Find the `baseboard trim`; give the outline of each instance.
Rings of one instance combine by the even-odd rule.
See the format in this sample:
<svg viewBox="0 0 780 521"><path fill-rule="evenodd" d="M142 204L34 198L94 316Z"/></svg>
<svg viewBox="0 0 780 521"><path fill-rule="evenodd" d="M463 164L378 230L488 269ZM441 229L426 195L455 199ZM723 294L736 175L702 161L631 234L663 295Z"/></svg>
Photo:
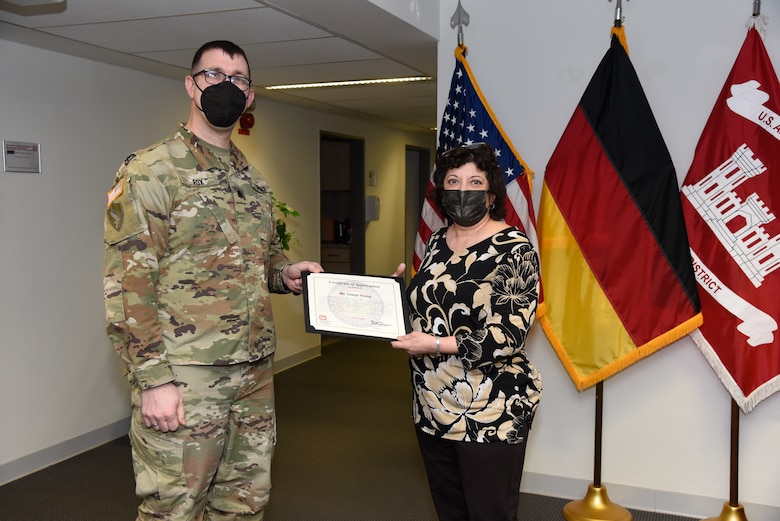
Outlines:
<svg viewBox="0 0 780 521"><path fill-rule="evenodd" d="M696 518L719 516L728 500L723 498L715 498L615 484L603 483L612 502L626 508ZM127 434L130 422L128 417L112 424L4 464L0 465L0 486L72 457ZM591 481L587 480L529 472L525 471L520 491L532 494L575 500L584 498ZM741 502L745 512L751 521L777 521L780 517L780 506L765 505ZM320 345L275 362L275 372L279 373L322 355Z"/></svg>
<svg viewBox="0 0 780 521"><path fill-rule="evenodd" d="M129 417L109 425L63 442L4 464L0 465L0 485L13 481L87 451L98 446L126 435L129 429L130 420Z"/></svg>
<svg viewBox="0 0 780 521"><path fill-rule="evenodd" d="M609 498L612 502L625 508L694 518L713 517L719 516L728 499L706 497L666 491L662 491L608 483L601 483L606 489ZM559 498L577 500L584 497L592 481L530 472L524 472L521 488L521 492ZM743 509L751 521L777 521L780 517L780 506L754 504L742 502Z"/></svg>
<svg viewBox="0 0 780 521"><path fill-rule="evenodd" d="M603 483L611 501L625 508L696 518L717 517L728 500L614 484ZM10 462L0 466L0 486L72 457L127 434L130 421L129 417L112 424ZM529 472L524 472L521 491L528 493L574 500L583 498L591 481L580 479ZM744 511L751 521L777 521L780 517L780 506L743 503ZM321 355L318 347L284 360L276 367L277 373Z"/></svg>
<svg viewBox="0 0 780 521"><path fill-rule="evenodd" d="M126 435L129 429L130 421L129 415L128 417L106 426L33 453L0 465L0 486L28 475L87 451L105 443ZM281 372L322 355L320 346L316 346L275 362L275 373Z"/></svg>

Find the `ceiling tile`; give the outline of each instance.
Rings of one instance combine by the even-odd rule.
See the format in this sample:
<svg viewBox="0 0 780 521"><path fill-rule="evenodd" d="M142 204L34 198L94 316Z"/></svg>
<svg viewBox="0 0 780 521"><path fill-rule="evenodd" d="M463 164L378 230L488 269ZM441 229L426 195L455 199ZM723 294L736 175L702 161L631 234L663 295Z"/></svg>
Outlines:
<svg viewBox="0 0 780 521"><path fill-rule="evenodd" d="M6 21L27 27L38 28L116 21L144 19L200 13L211 13L228 10L258 7L258 3L253 0L204 0L104 0L70 0L64 3L64 10L58 13L59 6L51 6L52 14L21 15L0 10L0 20ZM36 10L46 12L45 8Z"/></svg>
<svg viewBox="0 0 780 521"><path fill-rule="evenodd" d="M50 33L122 52L135 54L157 50L196 49L208 40L227 39L245 47L251 44L332 36L326 32L267 8L256 8L202 14L100 23L62 26L44 29Z"/></svg>
<svg viewBox="0 0 780 521"><path fill-rule="evenodd" d="M378 117L411 130L425 130L435 125L436 81L421 84L293 91L264 91L262 85L319 82L436 74L437 38L367 0L101 0L69 0L55 6L38 6L29 9L11 8L0 0L0 38L172 78L182 78L188 72L193 54L207 40L228 39L242 46L248 56L258 96L330 111L342 110L351 115L374 120Z"/></svg>

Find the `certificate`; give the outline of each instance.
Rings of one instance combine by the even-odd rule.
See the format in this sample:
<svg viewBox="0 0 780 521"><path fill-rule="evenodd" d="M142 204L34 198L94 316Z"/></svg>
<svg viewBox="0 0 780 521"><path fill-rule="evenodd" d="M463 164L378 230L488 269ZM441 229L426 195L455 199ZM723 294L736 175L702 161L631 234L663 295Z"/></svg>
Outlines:
<svg viewBox="0 0 780 521"><path fill-rule="evenodd" d="M322 273L303 273L303 291L306 325L306 331L314 333L375 338L392 340L411 331L403 279L398 277L372 276L322 272Z"/></svg>

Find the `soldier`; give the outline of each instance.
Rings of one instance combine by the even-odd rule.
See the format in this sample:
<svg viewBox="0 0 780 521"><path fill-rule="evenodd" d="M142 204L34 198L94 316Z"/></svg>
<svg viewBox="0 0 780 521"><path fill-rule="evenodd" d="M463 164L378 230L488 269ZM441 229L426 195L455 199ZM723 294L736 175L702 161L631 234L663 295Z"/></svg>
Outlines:
<svg viewBox="0 0 780 521"><path fill-rule="evenodd" d="M244 50L229 41L213 41L202 46L194 56L191 73L184 81L191 103L189 120L169 137L128 157L117 173L108 200L105 223L104 293L108 336L126 366L131 388L132 415L130 431L137 494L141 499L137 520L261 520L270 494L270 467L276 432L272 374L275 333L269 293L301 292L303 271L320 272L323 268L316 262L291 263L284 254L276 231L271 192L266 181L231 141L231 132L239 117L254 101L249 65Z"/></svg>

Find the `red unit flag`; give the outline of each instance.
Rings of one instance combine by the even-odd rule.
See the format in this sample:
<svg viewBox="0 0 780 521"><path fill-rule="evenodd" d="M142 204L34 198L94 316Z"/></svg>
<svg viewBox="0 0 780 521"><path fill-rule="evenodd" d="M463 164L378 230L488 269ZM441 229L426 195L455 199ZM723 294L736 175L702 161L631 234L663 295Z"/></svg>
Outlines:
<svg viewBox="0 0 780 521"><path fill-rule="evenodd" d="M681 189L684 213L705 322L691 336L743 412L748 413L763 399L780 389L780 336L777 331L780 317L780 221L777 217L780 207L780 85L757 29L753 27L748 30L746 38L698 142L692 164Z"/></svg>

